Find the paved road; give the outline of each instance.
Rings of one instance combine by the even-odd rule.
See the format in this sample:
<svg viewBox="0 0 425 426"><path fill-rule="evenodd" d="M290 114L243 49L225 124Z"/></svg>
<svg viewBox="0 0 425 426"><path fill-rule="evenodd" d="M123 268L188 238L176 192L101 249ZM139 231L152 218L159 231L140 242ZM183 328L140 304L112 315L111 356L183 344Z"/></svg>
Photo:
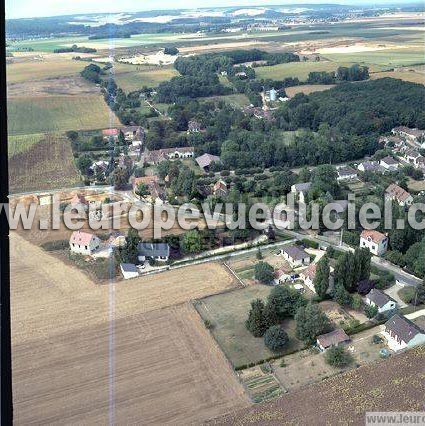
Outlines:
<svg viewBox="0 0 425 426"><path fill-rule="evenodd" d="M413 286L418 286L422 281L422 280L406 272L399 267L377 256L372 256L372 264L378 268L382 270L388 271L394 275L395 279L404 285ZM352 248L345 245L339 245L332 241L328 238L323 236L315 236L307 235L294 231L288 230L283 231L289 235L299 240L306 239L314 240L323 246L327 247L332 246L338 249L346 251L353 251Z"/></svg>

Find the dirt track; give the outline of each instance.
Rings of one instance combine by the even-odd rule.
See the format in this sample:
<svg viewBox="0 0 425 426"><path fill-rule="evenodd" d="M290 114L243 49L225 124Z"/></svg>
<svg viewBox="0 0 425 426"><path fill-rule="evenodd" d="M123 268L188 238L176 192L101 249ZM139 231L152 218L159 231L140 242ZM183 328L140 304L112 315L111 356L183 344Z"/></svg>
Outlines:
<svg viewBox="0 0 425 426"><path fill-rule="evenodd" d="M14 396L16 424L105 424L113 407L117 424L180 424L197 423L249 404L241 386L224 356L207 330L189 300L222 291L232 286L232 279L219 264L207 264L111 285L94 285L84 273L64 264L14 233L11 239L13 366ZM109 401L109 389L114 389L114 407ZM110 374L111 364L116 369Z"/></svg>

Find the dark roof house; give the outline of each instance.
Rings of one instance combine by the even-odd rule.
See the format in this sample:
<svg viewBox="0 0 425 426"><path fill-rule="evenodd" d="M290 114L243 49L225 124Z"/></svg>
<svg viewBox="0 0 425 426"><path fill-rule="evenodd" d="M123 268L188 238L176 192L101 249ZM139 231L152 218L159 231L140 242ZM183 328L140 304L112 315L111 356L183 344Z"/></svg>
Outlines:
<svg viewBox="0 0 425 426"><path fill-rule="evenodd" d="M350 337L346 334L344 330L340 329L335 330L317 337L317 343L323 351L333 346L337 346L340 344L350 341Z"/></svg>
<svg viewBox="0 0 425 426"><path fill-rule="evenodd" d="M139 257L163 258L168 258L170 254L170 248L169 244L165 243L154 243L140 242L138 248L138 253Z"/></svg>
<svg viewBox="0 0 425 426"><path fill-rule="evenodd" d="M375 305L380 308L384 307L387 303L391 301L396 302L395 300L382 291L378 289L373 288L367 295L366 297Z"/></svg>

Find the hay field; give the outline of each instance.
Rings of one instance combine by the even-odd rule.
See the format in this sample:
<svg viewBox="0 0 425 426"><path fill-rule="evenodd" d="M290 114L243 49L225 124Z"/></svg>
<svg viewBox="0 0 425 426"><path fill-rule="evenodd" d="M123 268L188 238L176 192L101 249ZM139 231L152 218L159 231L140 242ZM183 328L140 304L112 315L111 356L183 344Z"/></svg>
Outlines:
<svg viewBox="0 0 425 426"><path fill-rule="evenodd" d="M40 248L28 242L21 236L13 232L11 251L12 291L14 342L20 342L99 324L108 321L110 285L95 285L84 272L61 262ZM220 265L212 263L199 265L187 267L177 270L117 283L114 287L115 303L115 318L122 318L159 309L224 291L233 287L233 277Z"/></svg>
<svg viewBox="0 0 425 426"><path fill-rule="evenodd" d="M15 97L8 100L8 130L10 135L28 134L57 131L64 132L68 130L89 130L109 127L112 119L112 125L116 125L118 120L115 115L109 109L100 94L96 95L76 96Z"/></svg>
<svg viewBox="0 0 425 426"><path fill-rule="evenodd" d="M17 424L108 424L164 424L177 425L198 424L203 421L249 405L248 399L230 366L191 305L187 304L138 315L116 321L113 325L113 350L110 349L111 330L108 323L87 327L81 330L47 337L14 346L14 388L15 420ZM109 391L113 391L112 399Z"/></svg>
<svg viewBox="0 0 425 426"><path fill-rule="evenodd" d="M51 59L39 61L21 62L13 63L6 66L7 83L9 84L30 81L59 77L75 75L82 71L88 64L87 62L75 61L70 59L60 58L58 59Z"/></svg>
<svg viewBox="0 0 425 426"><path fill-rule="evenodd" d="M60 262L36 246L31 244L15 233L11 235L11 285L15 415L17 424L52 424L60 422L78 424L102 424L107 422L110 408L109 391L114 390L114 418L117 423L174 424L200 423L205 420L248 405L248 400L228 363L188 300L228 288L233 280L218 264L209 264L131 281L101 286L93 284L84 273Z"/></svg>
<svg viewBox="0 0 425 426"><path fill-rule="evenodd" d="M80 175L76 168L73 156L69 142L66 138L58 136L54 134L47 134L42 137L42 140L14 155L9 160L9 174L10 190L12 193L21 192L27 192L33 190L42 190L76 186L81 184Z"/></svg>
<svg viewBox="0 0 425 426"><path fill-rule="evenodd" d="M375 73L371 75L371 79L377 79L382 78L389 77L402 80L425 85L425 74L419 72L411 71L401 71L399 72L389 72Z"/></svg>
<svg viewBox="0 0 425 426"><path fill-rule="evenodd" d="M300 86L296 86L285 88L285 93L286 91L287 96L291 98L295 96L296 94L301 93L308 95L315 92L319 92L331 89L332 88L336 86L334 85L302 85Z"/></svg>
<svg viewBox="0 0 425 426"><path fill-rule="evenodd" d="M19 135L8 135L8 153L9 157L26 151L30 149L34 145L41 141L45 135L42 133L35 133L37 134Z"/></svg>
<svg viewBox="0 0 425 426"><path fill-rule="evenodd" d="M151 87L157 87L162 82L167 81L174 77L179 75L178 71L171 66L167 67L151 67L120 64L115 63L114 66L114 77L119 87L123 89L126 93L140 89L144 86Z"/></svg>

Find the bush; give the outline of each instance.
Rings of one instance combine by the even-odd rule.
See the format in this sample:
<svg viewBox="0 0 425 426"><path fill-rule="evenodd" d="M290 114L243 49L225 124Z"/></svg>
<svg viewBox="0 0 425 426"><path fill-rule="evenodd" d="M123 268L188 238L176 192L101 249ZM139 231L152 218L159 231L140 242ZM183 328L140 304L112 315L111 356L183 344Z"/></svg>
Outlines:
<svg viewBox="0 0 425 426"><path fill-rule="evenodd" d="M207 329L209 330L213 328L213 325L211 321L207 319L205 321L204 319L204 324Z"/></svg>
<svg viewBox="0 0 425 426"><path fill-rule="evenodd" d="M325 359L326 363L334 367L344 367L351 364L353 360L352 356L347 352L343 346L333 346L327 350L325 354Z"/></svg>
<svg viewBox="0 0 425 426"><path fill-rule="evenodd" d="M289 339L287 334L281 325L276 325L269 328L266 332L264 336L264 340L265 344L270 350L274 351L278 351L284 348L284 347L288 342Z"/></svg>
<svg viewBox="0 0 425 426"><path fill-rule="evenodd" d="M416 289L413 287L403 287L398 293L398 294L404 303L410 304L414 302L415 297L416 293Z"/></svg>
<svg viewBox="0 0 425 426"><path fill-rule="evenodd" d="M319 247L319 243L315 241L307 239L303 239L302 242L305 247L314 249L318 249Z"/></svg>
<svg viewBox="0 0 425 426"><path fill-rule="evenodd" d="M273 281L274 277L274 270L272 266L265 262L261 261L255 265L255 279L265 284L269 284Z"/></svg>
<svg viewBox="0 0 425 426"><path fill-rule="evenodd" d="M378 313L378 309L376 306L370 305L366 305L364 310L367 317L370 319L374 318Z"/></svg>
<svg viewBox="0 0 425 426"><path fill-rule="evenodd" d="M222 177L226 177L230 175L230 171L228 170L224 170L220 172L220 174Z"/></svg>
<svg viewBox="0 0 425 426"><path fill-rule="evenodd" d="M42 248L47 251L55 251L67 249L69 248L69 241L67 240L55 240L57 241L52 241L46 242L42 244L41 245Z"/></svg>

